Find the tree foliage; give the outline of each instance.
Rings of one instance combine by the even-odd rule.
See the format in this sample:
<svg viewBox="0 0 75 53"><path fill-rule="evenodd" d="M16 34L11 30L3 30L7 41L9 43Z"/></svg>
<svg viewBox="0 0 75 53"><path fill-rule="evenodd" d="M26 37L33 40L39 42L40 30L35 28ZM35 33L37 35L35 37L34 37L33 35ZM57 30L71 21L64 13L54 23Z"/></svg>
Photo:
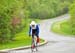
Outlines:
<svg viewBox="0 0 75 53"><path fill-rule="evenodd" d="M24 14L21 14L22 11L25 12L23 11L23 7L24 7L24 0L0 0L0 42L5 42L5 41L8 41L11 37L13 38L15 34L15 33L11 33L16 31L15 29L17 29L16 25L15 27L13 26L12 21L13 18L15 17L15 18L19 18L22 17ZM17 23L17 21L15 23ZM11 34L13 34L12 36ZM12 37L13 36L13 37Z"/></svg>
<svg viewBox="0 0 75 53"><path fill-rule="evenodd" d="M56 0L58 1L54 0L28 0L26 1L27 5L27 8L30 12L30 18L51 18L65 13L68 11L68 7L70 3L72 3L73 0Z"/></svg>
<svg viewBox="0 0 75 53"><path fill-rule="evenodd" d="M75 1L70 7L70 12L69 10L70 14L70 18L71 16L70 20L71 30L74 35L75 33Z"/></svg>
<svg viewBox="0 0 75 53"><path fill-rule="evenodd" d="M50 18L66 13L68 10L68 6L74 1L72 0L56 0L58 1L54 0L0 0L0 42L5 42L9 40L12 40L15 36L16 33L20 31L23 31L21 30L25 27L27 27L28 23L28 19L33 18L40 18L41 19L46 18ZM73 8L72 10L74 10ZM71 14L73 14L72 12Z"/></svg>

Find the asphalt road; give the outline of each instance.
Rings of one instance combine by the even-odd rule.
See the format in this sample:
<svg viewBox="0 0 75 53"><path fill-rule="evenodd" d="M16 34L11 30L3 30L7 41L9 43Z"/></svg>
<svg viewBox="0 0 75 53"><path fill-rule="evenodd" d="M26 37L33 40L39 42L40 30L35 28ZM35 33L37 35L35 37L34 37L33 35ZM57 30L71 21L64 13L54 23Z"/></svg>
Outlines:
<svg viewBox="0 0 75 53"><path fill-rule="evenodd" d="M75 53L75 38L73 37L66 37L62 35L54 33L49 29L51 29L51 25L55 22L60 21L67 19L69 19L70 16L67 14L66 15L60 16L52 19L42 20L41 20L39 24L40 24L40 37L48 41L48 43L46 45L39 47L38 48L39 51L37 52L33 52L36 53ZM31 50L29 49L25 49L23 50L11 51L8 53L31 53Z"/></svg>

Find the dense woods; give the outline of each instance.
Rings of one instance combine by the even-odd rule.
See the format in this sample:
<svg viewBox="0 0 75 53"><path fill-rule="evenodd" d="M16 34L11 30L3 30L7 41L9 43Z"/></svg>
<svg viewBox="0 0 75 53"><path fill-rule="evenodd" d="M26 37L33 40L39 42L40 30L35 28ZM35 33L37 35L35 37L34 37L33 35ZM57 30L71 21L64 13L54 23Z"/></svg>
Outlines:
<svg viewBox="0 0 75 53"><path fill-rule="evenodd" d="M42 18L40 19L45 18L52 18L65 13L68 12L68 8L70 4L71 4L73 0L56 0L58 1L54 0L27 0L26 2L27 6L27 10L30 12L29 15L30 13L29 17L32 18Z"/></svg>
<svg viewBox="0 0 75 53"><path fill-rule="evenodd" d="M44 19L51 18L64 14L68 12L69 8L68 8L71 3L73 3L73 0L0 0L0 43L2 43L6 42L10 40L13 40L15 36L15 34L20 32L25 28L26 31L27 27L27 26L29 22L28 20L33 19L31 18L35 18ZM72 7L75 6L75 4L73 4L71 8L72 9L71 13L72 17L71 16L72 20L71 18L72 26L72 27L75 26L73 21L75 16L74 17L75 11L75 9Z"/></svg>
<svg viewBox="0 0 75 53"><path fill-rule="evenodd" d="M72 34L75 34L75 1L70 7L70 12L69 10L71 18L70 19L71 30Z"/></svg>
<svg viewBox="0 0 75 53"><path fill-rule="evenodd" d="M22 0L17 1L19 0L5 0L7 1L3 0L0 0L0 41L1 43L6 42L9 40L12 40L13 39L16 32L16 30L18 30L19 29L21 25L19 24L21 24L20 20L21 22L20 18L22 18L23 14L21 17L21 11L24 9L22 9L24 6L24 1ZM16 21L15 23L12 22ZM14 21L13 20L14 18Z"/></svg>

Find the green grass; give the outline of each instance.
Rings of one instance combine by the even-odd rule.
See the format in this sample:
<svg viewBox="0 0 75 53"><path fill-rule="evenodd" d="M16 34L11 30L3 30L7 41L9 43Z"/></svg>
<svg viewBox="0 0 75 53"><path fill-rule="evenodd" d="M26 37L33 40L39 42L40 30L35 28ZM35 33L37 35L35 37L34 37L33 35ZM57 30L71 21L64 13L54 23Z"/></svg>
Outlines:
<svg viewBox="0 0 75 53"><path fill-rule="evenodd" d="M3 44L0 44L0 50L4 49L17 48L18 47L31 45L31 38L24 34L26 33L23 31L22 32L15 35L18 37L15 38L16 40L12 42L11 41L7 43ZM40 43L41 42L43 42L45 41L41 39Z"/></svg>
<svg viewBox="0 0 75 53"><path fill-rule="evenodd" d="M25 46L31 45L31 39L28 35L28 30L29 24L31 21L31 19L29 19L28 22L27 28L26 26L21 32L16 34L15 41L11 41L7 43L3 44L0 44L0 50L4 49L8 49L20 47ZM40 42L44 42L45 41L41 39ZM38 21L37 19L36 21ZM24 24L24 21L23 22Z"/></svg>
<svg viewBox="0 0 75 53"><path fill-rule="evenodd" d="M50 29L54 32L58 34L62 34L66 36L74 36L71 32L71 28L69 23L68 20L62 20L64 21L54 23L52 26L52 29Z"/></svg>

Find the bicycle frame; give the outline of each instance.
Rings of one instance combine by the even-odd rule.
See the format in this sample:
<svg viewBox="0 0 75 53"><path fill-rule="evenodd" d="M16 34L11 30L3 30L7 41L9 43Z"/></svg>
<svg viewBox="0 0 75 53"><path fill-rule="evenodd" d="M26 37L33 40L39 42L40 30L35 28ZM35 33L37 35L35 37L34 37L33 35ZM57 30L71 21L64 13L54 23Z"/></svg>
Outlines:
<svg viewBox="0 0 75 53"><path fill-rule="evenodd" d="M34 51L35 48L37 52L38 51L37 48L37 38L34 34L34 38L32 38L31 50L33 53Z"/></svg>

